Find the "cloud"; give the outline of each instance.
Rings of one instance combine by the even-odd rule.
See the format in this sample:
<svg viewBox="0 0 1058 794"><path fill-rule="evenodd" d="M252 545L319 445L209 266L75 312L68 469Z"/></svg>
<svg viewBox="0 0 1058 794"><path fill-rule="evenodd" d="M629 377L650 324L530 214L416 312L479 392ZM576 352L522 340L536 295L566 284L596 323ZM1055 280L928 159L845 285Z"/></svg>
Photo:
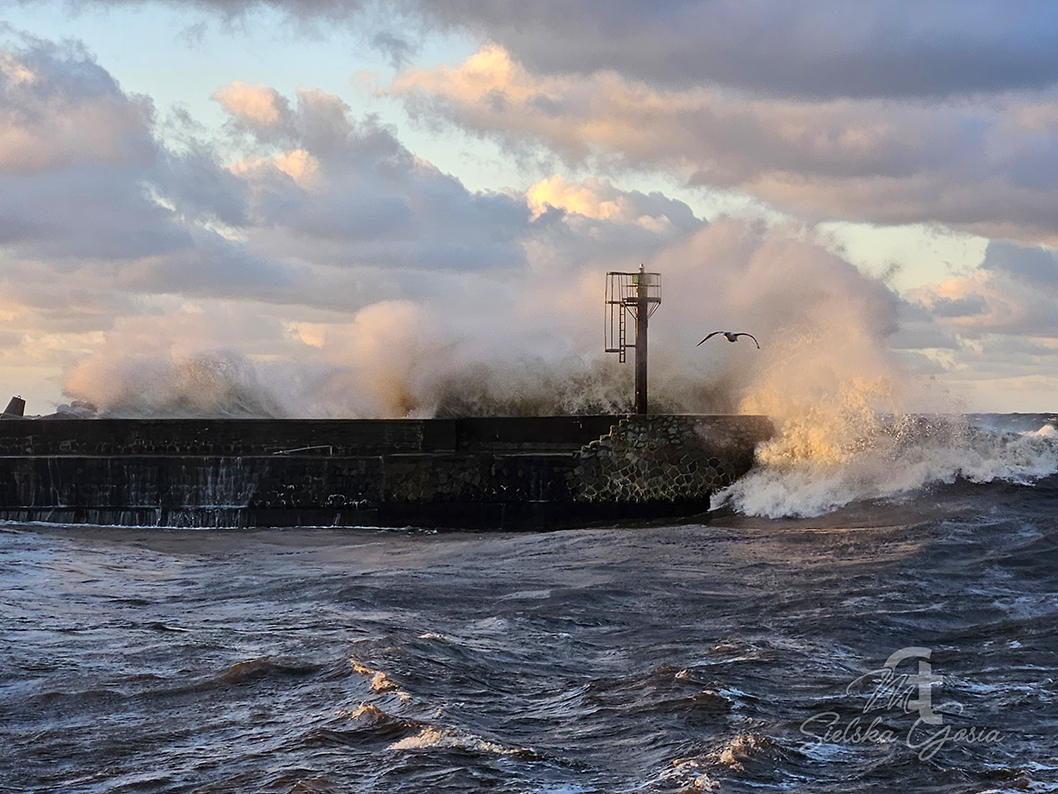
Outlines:
<svg viewBox="0 0 1058 794"><path fill-rule="evenodd" d="M692 184L732 189L750 194L809 221L840 219L888 224L935 222L982 233L1000 231L1029 240L1058 240L1058 140L1051 116L1015 97L981 106L967 101L938 106L915 102L895 104L879 100L760 100L710 88L664 90L629 81L612 72L596 72L583 77L534 74L499 47L489 45L458 66L408 70L397 77L389 91L405 98L411 111L425 118L446 118L473 134L493 136L512 150L550 149L572 164L589 164L595 168L622 167L680 174Z"/></svg>
<svg viewBox="0 0 1058 794"><path fill-rule="evenodd" d="M371 40L372 46L388 55L390 61L394 69L398 69L406 65L407 60L414 52L416 48L404 38L396 35L390 31L380 31Z"/></svg>
<svg viewBox="0 0 1058 794"><path fill-rule="evenodd" d="M173 277L151 277L202 258L203 249L210 252L210 276L246 259L238 254L228 259L217 235L182 219L180 208L189 209L199 197L211 197L191 215L238 217L238 209L227 206L216 186L200 178L211 166L194 153L182 162L163 150L154 137L151 102L124 94L112 77L73 42L56 45L26 37L22 47L2 49L0 124L9 147L0 147L0 276L9 294L56 298L52 284L63 284L66 306L40 322L60 330L72 323L104 324L96 310L83 308L102 293L118 289L155 291L167 289ZM161 183L176 199L175 204L162 196ZM206 289L207 278L197 288Z"/></svg>
<svg viewBox="0 0 1058 794"><path fill-rule="evenodd" d="M462 30L499 44L537 73L586 75L604 69L658 86L727 85L762 95L794 95L806 97L936 97L1046 88L1058 82L1058 11L1046 0L1021 0L1015 12L1002 0L862 0L853 4L839 0L810 0L794 3L777 0L687 0L661 4L639 0L615 3L554 0L393 0L372 7L382 17L399 18L405 28ZM193 0L192 6L230 17L261 7L277 9L303 21L343 21L355 29L363 26L365 3L336 0ZM375 35L376 45L387 48L396 62L413 46L386 29ZM148 0L82 0L81 5L139 5Z"/></svg>
<svg viewBox="0 0 1058 794"><path fill-rule="evenodd" d="M918 317L906 325L923 333L929 329L951 335L958 343L952 353L941 356L946 381L969 396L972 404L1002 410L1038 410L1041 405L1040 394L1044 384L1053 384L1054 357L1058 352L1058 258L1053 250L1032 246L1022 246L1006 241L991 241L981 267L969 275L910 291L908 300L927 313L928 319ZM940 347L919 343L916 347Z"/></svg>
<svg viewBox="0 0 1058 794"><path fill-rule="evenodd" d="M239 17L255 9L263 7L281 10L294 17L309 20L315 19L338 20L349 18L368 4L360 0L187 0L160 0L162 4L177 6L191 6L207 12L217 13L229 18ZM70 4L74 7L95 6L107 6L128 7L158 2L159 0L73 0Z"/></svg>
<svg viewBox="0 0 1058 794"><path fill-rule="evenodd" d="M31 42L6 49L3 117L13 140L33 141L32 167L0 167L0 335L11 343L3 358L5 371L55 384L65 371L67 391L116 412L342 416L397 416L468 412L614 410L628 408L631 372L600 352L603 273L646 265L663 273L665 303L652 324L652 378L660 411L772 410L786 384L795 383L806 405L820 389L847 396L850 382L905 384L902 367L959 377L969 361L1006 379L1019 377L1015 364L1045 361L1058 328L1052 254L1045 248L993 242L980 271L900 298L816 242L810 224L764 225L724 218L707 225L679 200L620 188L621 169L657 170L757 195L806 218L939 219L962 228L1003 227L1028 240L1055 234L1051 160L1058 114L1043 97L891 105L876 99L764 99L714 87L659 87L605 70L579 75L534 73L494 45L458 67L407 71L393 87L431 122L441 116L521 152L540 147L609 175L574 179L564 167L523 190L475 191L409 151L392 128L371 117L357 118L343 98L309 87L287 96L270 86L233 81L212 93L230 121L214 131L186 126L178 146L165 143L147 100L128 94L78 46ZM716 328L752 331L765 350L721 343L695 348L694 343ZM95 124L84 142L62 133L68 116ZM1026 348L1003 347L1020 337Z"/></svg>
<svg viewBox="0 0 1058 794"><path fill-rule="evenodd" d="M985 335L997 334L1047 338L1058 338L1058 291L1053 283L1044 287L1005 272L982 269L967 277L955 279L909 291L909 299L917 301L930 312L931 317L940 327L951 329L967 339L978 339Z"/></svg>
<svg viewBox="0 0 1058 794"><path fill-rule="evenodd" d="M388 130L371 121L355 125L341 99L310 88L299 91L295 107L270 87L234 82L214 94L228 112L250 153L225 168L212 141L192 138L179 152L168 149L157 140L149 102L125 95L113 79L74 42L60 47L31 39L25 47L1 50L6 103L1 110L10 140L33 141L33 155L0 169L0 250L6 273L31 280L59 274L68 287L89 292L112 289L143 295L171 293L199 296L236 296L280 303L355 308L386 293L385 268L472 270L517 267L524 262L520 238L528 225L525 198L474 193L409 153ZM71 116L78 125L91 118L95 124L84 137L51 134L69 129ZM338 271L372 269L355 283Z"/></svg>
<svg viewBox="0 0 1058 794"><path fill-rule="evenodd" d="M925 3L871 0L852 6L832 0L793 4L764 0L749 4L725 0L690 0L658 8L635 0L614 4L528 0L524 3L396 0L374 5L298 1L201 0L196 7L230 16L261 7L285 11L301 20L344 21L399 58L416 47L423 31L471 31L486 44L461 67L406 71L392 87L428 125L446 117L474 135L495 137L517 154L558 153L566 166L588 164L599 173L618 174L623 167L674 174L693 185L747 194L810 223L834 219L892 225L925 222L999 238L1057 244L1058 103L1055 11L1051 4L1030 0L1015 14L996 0L933 0ZM318 159L323 149L343 146L349 108L323 94L298 96L299 104L323 103L306 114L271 87L234 81L214 95L231 112L232 128L286 152L303 149ZM16 62L7 71L24 84L32 72ZM98 148L112 156L122 148L97 137ZM386 220L397 222L395 204Z"/></svg>
<svg viewBox="0 0 1058 794"><path fill-rule="evenodd" d="M665 246L703 226L686 205L663 196L622 190L604 179L570 180L558 174L539 184L534 193L473 191L407 150L391 129L371 118L355 120L342 98L308 87L288 98L268 86L232 82L213 93L231 121L213 133L185 122L175 149L163 143L147 101L130 96L76 44L64 49L33 42L3 51L12 80L29 80L13 64L33 64L34 91L11 90L6 108L10 128L38 142L37 168L0 170L0 334L20 340L5 357L5 370L53 380L69 369L71 393L128 412L130 395L150 382L175 394L143 407L148 414L183 404L187 386L208 371L220 372L210 391L234 372L240 402L245 398L247 367L260 375L259 385L294 384L260 403L318 415L400 415L408 410L430 411L455 399L425 367L451 365L471 382L485 377L478 368L503 359L502 371L521 372L520 356L554 363L596 348L597 327L581 326L580 281L599 265L649 259ZM62 129L65 113L101 119L96 141L139 140L138 149L77 146L45 135L48 126ZM392 375L366 372L385 339L393 339ZM558 299L550 286L523 302L525 286L538 280L571 282L574 290ZM410 380L424 384L403 402L394 383ZM480 336L483 325L502 329L507 322L519 330ZM400 359L407 333L421 346ZM534 380L543 384L549 363L537 366Z"/></svg>
<svg viewBox="0 0 1058 794"><path fill-rule="evenodd" d="M342 267L401 268L468 271L520 267L525 263L521 240L527 229L530 214L523 197L469 191L457 180L411 154L395 137L392 130L370 119L358 122L350 118L348 106L339 98L316 89L298 89L296 107L278 118L285 130L286 147L271 155L253 153L227 166L241 185L248 219L243 229L249 249L278 257ZM242 103L231 103L229 92L223 88L214 95L237 121L246 115ZM250 128L262 147L274 143L274 125ZM253 95L268 98L268 108L277 106L274 95L255 86ZM245 92L241 84L232 90L241 98Z"/></svg>
<svg viewBox="0 0 1058 794"><path fill-rule="evenodd" d="M1011 274L1021 279L1054 289L1058 289L1058 253L1052 248L1019 246L1011 241L990 241L986 249L985 257L981 265L983 269Z"/></svg>
<svg viewBox="0 0 1058 794"><path fill-rule="evenodd" d="M961 347L957 336L946 332L934 326L903 322L896 333L889 338L889 345L895 350L914 351L943 349L948 350L957 350Z"/></svg>
<svg viewBox="0 0 1058 794"><path fill-rule="evenodd" d="M557 209L592 219L637 225L656 234L664 234L676 229L689 230L699 227L701 223L686 204L666 197L656 191L648 195L637 191L628 192L620 190L607 180L596 177L589 177L582 181L568 181L560 174L556 174L533 185L527 190L526 197L534 218L538 218L550 209Z"/></svg>
<svg viewBox="0 0 1058 794"><path fill-rule="evenodd" d="M572 3L565 0L528 0L514 4L497 0L442 0L429 3L430 13L454 25L464 26L500 44L536 72L589 74L604 69L656 85L684 87L697 84L723 84L771 95L904 97L989 92L1051 86L1058 80L1058 61L1052 56L1058 44L1058 10L1042 0L1021 4L1015 15L1008 4L994 0L868 0L853 5L839 0L814 0L793 4L779 0L694 0L660 5L640 0L618 3Z"/></svg>
<svg viewBox="0 0 1058 794"><path fill-rule="evenodd" d="M71 307L82 296L114 290L136 293L179 291L230 293L239 290L267 290L288 280L281 266L252 256L240 245L226 239L210 226L216 223L239 223L244 216L240 186L223 171L214 156L200 145L179 155L166 150L156 138L151 103L145 98L130 96L75 41L57 45L24 36L23 46L0 49L2 104L0 118L6 139L17 143L3 153L0 168L0 253L5 279L24 287L58 277L71 293Z"/></svg>
<svg viewBox="0 0 1058 794"><path fill-rule="evenodd" d="M91 163L113 168L136 167L152 160L155 151L150 132L153 110L150 102L144 98L126 96L108 73L93 62L81 46L69 42L59 45L28 38L27 47L0 51L0 175L32 174L76 163Z"/></svg>
<svg viewBox="0 0 1058 794"><path fill-rule="evenodd" d="M265 85L253 85L237 80L218 89L211 97L218 101L231 116L233 125L239 129L245 129L254 133L260 138L288 135L293 120L288 101L274 89Z"/></svg>

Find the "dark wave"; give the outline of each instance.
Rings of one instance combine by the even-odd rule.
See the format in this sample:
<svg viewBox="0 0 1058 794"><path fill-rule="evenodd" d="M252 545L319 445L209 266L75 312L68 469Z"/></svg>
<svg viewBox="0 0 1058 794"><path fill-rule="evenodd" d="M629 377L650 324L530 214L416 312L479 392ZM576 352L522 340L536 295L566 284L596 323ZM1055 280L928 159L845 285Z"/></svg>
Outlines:
<svg viewBox="0 0 1058 794"><path fill-rule="evenodd" d="M726 513L710 524L507 534L294 530L229 533L28 527L0 532L0 633L0 778L10 791L159 792L521 791L558 792L843 792L859 790L932 792L1045 791L1058 786L1051 737L1058 733L1058 519L1058 476L1029 485L958 482L930 486L901 501L858 501L818 519L769 520ZM990 729L1001 738L992 743L948 742L925 760L904 741L916 714L895 706L869 710L867 698L890 654L909 647L930 649L934 704L949 730ZM852 733L816 743L802 727L821 713L843 725L875 718L894 742L855 741Z"/></svg>

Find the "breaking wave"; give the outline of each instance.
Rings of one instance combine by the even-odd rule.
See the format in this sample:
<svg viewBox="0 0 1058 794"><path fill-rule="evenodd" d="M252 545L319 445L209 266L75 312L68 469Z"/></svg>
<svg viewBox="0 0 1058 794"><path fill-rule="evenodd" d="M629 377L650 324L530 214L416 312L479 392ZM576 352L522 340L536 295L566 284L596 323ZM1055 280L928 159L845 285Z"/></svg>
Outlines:
<svg viewBox="0 0 1058 794"><path fill-rule="evenodd" d="M833 416L826 422L813 423L810 417L784 422L778 436L757 449L757 466L746 476L713 497L713 508L728 505L744 514L765 517L817 517L859 500L903 498L933 484L949 484L961 479L974 483L1007 482L1027 485L1058 471L1058 443L1049 424L1037 431L1016 433L978 426L970 418L954 415L883 415L865 411Z"/></svg>

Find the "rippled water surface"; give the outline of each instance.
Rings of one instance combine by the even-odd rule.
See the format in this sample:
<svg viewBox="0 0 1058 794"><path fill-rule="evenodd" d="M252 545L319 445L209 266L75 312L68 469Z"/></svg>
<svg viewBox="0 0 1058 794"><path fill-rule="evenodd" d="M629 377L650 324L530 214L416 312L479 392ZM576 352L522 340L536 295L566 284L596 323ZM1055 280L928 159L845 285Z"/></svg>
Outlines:
<svg viewBox="0 0 1058 794"><path fill-rule="evenodd" d="M1035 485L946 486L900 504L861 505L817 520L789 521L720 517L714 523L520 534L436 534L363 530L185 531L7 526L0 530L0 790L115 792L355 792L908 791L1058 791L1058 484L1052 477ZM878 677L851 684L908 646L930 650L930 672L943 680L925 688L941 722L912 735L915 742L947 729L949 740L936 748L909 748L906 735L920 715L917 677L898 682L869 705ZM843 729L877 719L873 740ZM922 655L900 662L896 672L919 675ZM815 739L830 720L843 730ZM989 741L967 741L972 726Z"/></svg>

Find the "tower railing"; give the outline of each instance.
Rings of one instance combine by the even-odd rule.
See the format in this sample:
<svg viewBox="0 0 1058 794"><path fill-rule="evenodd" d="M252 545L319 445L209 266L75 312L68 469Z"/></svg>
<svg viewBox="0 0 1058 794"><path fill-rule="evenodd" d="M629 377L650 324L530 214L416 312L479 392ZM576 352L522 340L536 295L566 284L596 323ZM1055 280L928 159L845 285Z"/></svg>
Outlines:
<svg viewBox="0 0 1058 794"><path fill-rule="evenodd" d="M607 272L605 303L606 307L605 352L618 354L620 364L625 362L627 348L636 348L636 383L635 404L637 413L647 413L647 338L648 320L661 303L661 273L646 272L642 264L638 272ZM635 341L630 344L627 337L628 319L630 315L635 325Z"/></svg>

